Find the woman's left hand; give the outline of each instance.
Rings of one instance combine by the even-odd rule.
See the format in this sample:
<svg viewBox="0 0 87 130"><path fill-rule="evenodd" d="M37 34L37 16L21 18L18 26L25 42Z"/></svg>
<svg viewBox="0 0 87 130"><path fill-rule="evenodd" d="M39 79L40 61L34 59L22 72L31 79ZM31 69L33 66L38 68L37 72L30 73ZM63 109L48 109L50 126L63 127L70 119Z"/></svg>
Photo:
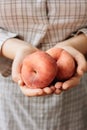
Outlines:
<svg viewBox="0 0 87 130"><path fill-rule="evenodd" d="M78 85L80 82L80 80L83 75L86 71L87 67L87 63L82 53L81 53L77 50L70 46L58 46L60 47L56 46L55 47L53 47L52 49L51 47L51 51L53 49L54 51L54 48L56 47L57 48L61 48L68 52L68 54L69 52L71 56L72 55L75 60L77 64L76 72L73 77L72 77L68 80L67 80L64 82L57 82L54 84L55 90L54 94L55 92L55 94L59 94L63 91L67 90ZM50 49L47 51L49 54L50 50Z"/></svg>

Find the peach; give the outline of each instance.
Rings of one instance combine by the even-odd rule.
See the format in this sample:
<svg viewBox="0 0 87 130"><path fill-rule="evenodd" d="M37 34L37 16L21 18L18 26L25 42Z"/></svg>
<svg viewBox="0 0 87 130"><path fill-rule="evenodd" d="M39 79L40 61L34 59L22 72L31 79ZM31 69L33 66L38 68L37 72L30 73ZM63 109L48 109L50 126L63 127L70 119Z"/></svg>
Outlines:
<svg viewBox="0 0 87 130"><path fill-rule="evenodd" d="M56 75L57 71L57 66L56 62L48 53L41 51L37 51L25 57L25 60L24 58L23 63L21 71L21 76L26 86L30 88L42 88L46 87L52 82Z"/></svg>
<svg viewBox="0 0 87 130"><path fill-rule="evenodd" d="M57 64L58 70L56 77L57 77L58 81L65 81L72 77L74 75L76 66L74 58L66 51L64 49L58 48L54 48L50 49L46 52L49 54L55 59Z"/></svg>

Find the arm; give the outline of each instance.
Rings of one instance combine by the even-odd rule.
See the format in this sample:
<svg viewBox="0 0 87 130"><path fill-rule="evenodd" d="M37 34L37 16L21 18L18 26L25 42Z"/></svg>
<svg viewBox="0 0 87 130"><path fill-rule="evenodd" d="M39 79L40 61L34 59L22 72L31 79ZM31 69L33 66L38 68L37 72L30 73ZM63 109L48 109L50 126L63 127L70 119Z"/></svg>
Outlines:
<svg viewBox="0 0 87 130"><path fill-rule="evenodd" d="M83 34L80 34L76 36L71 38L70 39L66 40L65 41L61 42L54 47L60 47L63 48L66 50L72 55L73 52L71 50L69 51L69 49L67 48L68 46L73 47L75 49L80 52L79 54L81 55L79 57L81 56L84 55L87 61L87 36ZM86 62L86 68L85 71L87 71L87 62ZM81 53L81 54L80 53Z"/></svg>
<svg viewBox="0 0 87 130"><path fill-rule="evenodd" d="M8 58L13 60L15 57L18 51L20 52L21 51L28 51L30 53L35 52L37 49L30 44L27 43L27 42L20 40L16 38L11 38L13 39L9 39L6 41L5 42L2 47L2 55Z"/></svg>
<svg viewBox="0 0 87 130"><path fill-rule="evenodd" d="M80 35L76 35L76 36L64 41L65 42L62 42L56 45L55 47L60 47L64 49L70 53L75 59L77 63L77 71L74 77L73 77L69 80L63 83L62 88L65 90L69 88L71 88L78 85L80 82L80 80L82 76L87 70L87 62L84 56L87 54L87 39L86 35L82 34L78 34Z"/></svg>
<svg viewBox="0 0 87 130"><path fill-rule="evenodd" d="M9 39L5 41L2 47L2 55L13 60L12 69L12 77L13 81L14 81L19 84L20 88L22 91L24 95L29 96L41 96L53 93L54 89L53 88L51 89L52 88L47 87L43 89L30 89L27 87L25 85L21 79L21 70L22 62L26 55L30 54L38 50L38 49L34 47L30 44L27 43L27 42L20 40L16 38L11 38L13 39Z"/></svg>
<svg viewBox="0 0 87 130"><path fill-rule="evenodd" d="M60 44L55 45L59 47L62 46L60 47L69 46L73 47L83 54L87 54L87 36L83 34L80 34L76 36L62 42L60 42Z"/></svg>
<svg viewBox="0 0 87 130"><path fill-rule="evenodd" d="M68 80L64 82L56 82L55 85L56 88L55 93L58 94L62 92L62 90L66 90L73 87L77 86L80 82L80 80L82 76L87 70L87 63L85 58L84 55L87 54L87 37L83 34L78 34L80 35L76 35L76 36L64 41L57 44L52 48L50 49L58 48L62 48L68 52L73 56L77 63L77 65L76 72L74 76ZM48 52L50 51L49 49Z"/></svg>

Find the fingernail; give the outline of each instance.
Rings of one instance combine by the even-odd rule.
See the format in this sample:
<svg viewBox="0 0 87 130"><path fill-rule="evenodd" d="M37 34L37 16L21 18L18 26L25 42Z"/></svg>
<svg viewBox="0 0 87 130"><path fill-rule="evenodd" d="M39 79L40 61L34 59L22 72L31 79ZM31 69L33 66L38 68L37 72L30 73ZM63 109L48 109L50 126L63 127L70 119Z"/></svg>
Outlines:
<svg viewBox="0 0 87 130"><path fill-rule="evenodd" d="M61 89L65 90L69 88L69 86L65 85L61 87L63 88Z"/></svg>

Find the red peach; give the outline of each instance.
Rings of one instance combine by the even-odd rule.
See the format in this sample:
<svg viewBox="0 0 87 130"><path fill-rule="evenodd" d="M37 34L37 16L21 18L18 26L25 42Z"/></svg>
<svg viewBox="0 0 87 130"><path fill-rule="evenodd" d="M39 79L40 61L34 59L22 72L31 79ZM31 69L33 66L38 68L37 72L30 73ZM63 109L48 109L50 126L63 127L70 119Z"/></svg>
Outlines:
<svg viewBox="0 0 87 130"><path fill-rule="evenodd" d="M58 69L57 76L56 76L59 82L60 81L65 81L72 77L74 75L76 66L75 64L75 60L74 59L68 52L63 49L59 48L53 48L51 49L50 49L47 51L48 53L49 54L56 60Z"/></svg>
<svg viewBox="0 0 87 130"><path fill-rule="evenodd" d="M56 62L48 53L41 51L37 51L31 54L26 57L25 58L23 61L23 63L21 71L21 75L24 82L27 87L32 88L42 88L46 87L52 82L56 75L57 71L57 66Z"/></svg>

